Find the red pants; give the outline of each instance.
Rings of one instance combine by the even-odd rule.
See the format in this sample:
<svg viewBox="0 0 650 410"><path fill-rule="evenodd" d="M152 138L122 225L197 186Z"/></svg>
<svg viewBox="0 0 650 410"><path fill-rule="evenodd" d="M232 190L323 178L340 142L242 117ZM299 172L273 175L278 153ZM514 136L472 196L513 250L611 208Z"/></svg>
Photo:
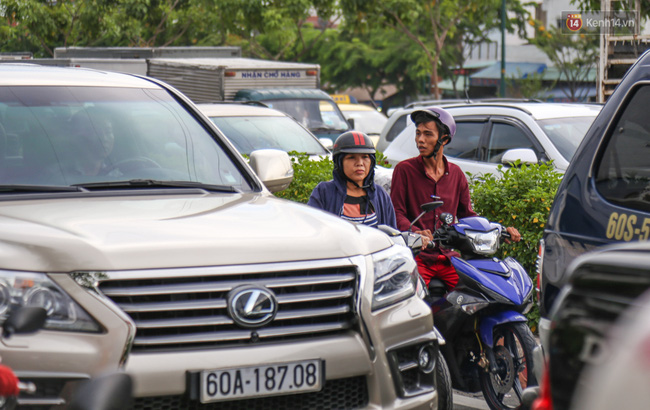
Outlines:
<svg viewBox="0 0 650 410"><path fill-rule="evenodd" d="M428 265L423 262L419 255L415 259L417 263L419 273L425 282L427 287L431 278L436 278L443 281L449 290L453 289L457 284L459 279L454 267L453 267L449 258L443 255L439 255L435 263L431 265Z"/></svg>

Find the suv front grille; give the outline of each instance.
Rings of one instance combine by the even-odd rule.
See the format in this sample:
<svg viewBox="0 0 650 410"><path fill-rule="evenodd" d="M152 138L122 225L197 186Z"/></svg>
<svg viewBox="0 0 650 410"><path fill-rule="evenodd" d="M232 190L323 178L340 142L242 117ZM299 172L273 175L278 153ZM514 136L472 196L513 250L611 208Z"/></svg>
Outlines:
<svg viewBox="0 0 650 410"><path fill-rule="evenodd" d="M346 331L355 325L354 301L356 297L357 273L355 266L333 266L313 268L303 263L299 269L277 270L279 266L259 265L236 269L208 268L110 273L99 284L99 290L132 318L137 329L132 351L140 351L195 347L208 347L312 337ZM275 319L265 326L249 329L237 325L227 313L228 292L242 285L254 285L269 288L277 297L279 307ZM282 264L285 268L294 264Z"/></svg>

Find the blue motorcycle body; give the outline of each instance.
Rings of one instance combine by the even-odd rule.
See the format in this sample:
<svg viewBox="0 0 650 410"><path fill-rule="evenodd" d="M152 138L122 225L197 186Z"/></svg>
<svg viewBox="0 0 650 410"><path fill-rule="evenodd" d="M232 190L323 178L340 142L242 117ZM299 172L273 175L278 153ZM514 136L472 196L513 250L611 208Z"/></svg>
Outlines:
<svg viewBox="0 0 650 410"><path fill-rule="evenodd" d="M477 382L483 372L497 374L500 361L503 356L503 346L496 346L495 334L504 334L495 329L515 325L520 329L527 320L525 314L532 305L533 283L522 265L513 258L499 259L493 256L499 246L490 242L502 238L504 228L499 224L493 223L482 217L468 217L438 229L434 237L442 246L459 250L462 256L451 256L451 262L459 277L457 287L443 294L433 291L431 304L434 315L434 322L447 342L443 352L450 369L455 388L465 391L474 392L480 388ZM483 380L483 387L491 382Z"/></svg>

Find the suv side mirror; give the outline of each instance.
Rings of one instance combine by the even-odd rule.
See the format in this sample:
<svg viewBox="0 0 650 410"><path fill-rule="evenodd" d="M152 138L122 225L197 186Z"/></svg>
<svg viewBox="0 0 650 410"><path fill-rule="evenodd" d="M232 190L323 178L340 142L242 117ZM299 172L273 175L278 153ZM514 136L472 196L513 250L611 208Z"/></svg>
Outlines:
<svg viewBox="0 0 650 410"><path fill-rule="evenodd" d="M521 163L531 164L535 164L539 161L535 153L532 149L527 148L523 149L511 149L506 151L503 155L501 161L504 164L509 165L513 163L517 160L521 160Z"/></svg>
<svg viewBox="0 0 650 410"><path fill-rule="evenodd" d="M355 127L355 120L352 118L348 119L347 120L347 121L350 127L350 129L354 129Z"/></svg>
<svg viewBox="0 0 650 410"><path fill-rule="evenodd" d="M263 149L251 152L250 157L250 165L254 171L262 181L269 191L274 192L278 192L287 188L292 181L294 175L291 161L287 153L284 151L272 149Z"/></svg>

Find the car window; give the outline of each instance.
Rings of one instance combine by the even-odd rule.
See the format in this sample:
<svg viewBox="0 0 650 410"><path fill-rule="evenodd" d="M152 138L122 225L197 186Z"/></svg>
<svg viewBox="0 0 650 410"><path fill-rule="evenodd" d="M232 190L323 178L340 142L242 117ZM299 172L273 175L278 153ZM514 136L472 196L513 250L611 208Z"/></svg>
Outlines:
<svg viewBox="0 0 650 410"><path fill-rule="evenodd" d="M501 163L501 159L503 155L507 150L514 149L529 148L535 150L535 148L532 142L527 136L522 129L511 124L495 122L492 126L488 144L487 161L493 163Z"/></svg>
<svg viewBox="0 0 650 410"><path fill-rule="evenodd" d="M349 126L347 122L336 105L333 101L325 101L321 100L318 105L318 109L320 110L320 114L323 119L323 124L318 124L313 128L318 128L324 125L326 127L332 129L344 131L349 129Z"/></svg>
<svg viewBox="0 0 650 410"><path fill-rule="evenodd" d="M235 146L241 154L250 155L251 151L262 149L278 149L288 152L294 151L314 155L328 155L328 151L307 131L292 119L285 116L279 117L271 117L254 116L246 117L236 116L234 117L211 117L212 120Z"/></svg>
<svg viewBox="0 0 650 410"><path fill-rule="evenodd" d="M291 116L304 126L311 130L323 129L347 130L349 127L347 122L335 105L334 101L299 99L291 100L270 100L264 102L270 107L279 110Z"/></svg>
<svg viewBox="0 0 650 410"><path fill-rule="evenodd" d="M561 118L553 118L537 121L544 132L549 138L552 143L566 160L570 161L596 116L584 116Z"/></svg>
<svg viewBox="0 0 650 410"><path fill-rule="evenodd" d="M370 134L378 135L382 132L383 127L388 120L387 117L377 111L345 111L344 116L349 119L353 119L355 129Z"/></svg>
<svg viewBox="0 0 650 410"><path fill-rule="evenodd" d="M606 144L596 171L596 189L609 201L633 209L645 211L650 211L650 117L647 110L650 105L650 86L642 86L633 96L625 108L620 118L612 129L612 134Z"/></svg>
<svg viewBox="0 0 650 410"><path fill-rule="evenodd" d="M233 186L245 190L250 189L237 166L201 124L164 90L127 88L89 87L0 87L0 123L2 127L0 146L0 184L65 185L143 179L186 181Z"/></svg>
<svg viewBox="0 0 650 410"><path fill-rule="evenodd" d="M407 125L407 121L409 117L409 114L404 114L395 121L386 135L386 141L390 142L394 140Z"/></svg>
<svg viewBox="0 0 650 410"><path fill-rule="evenodd" d="M457 127L456 132L451 142L444 147L444 153L446 156L464 159L478 159L478 149L481 135L484 125L480 122L456 122Z"/></svg>

